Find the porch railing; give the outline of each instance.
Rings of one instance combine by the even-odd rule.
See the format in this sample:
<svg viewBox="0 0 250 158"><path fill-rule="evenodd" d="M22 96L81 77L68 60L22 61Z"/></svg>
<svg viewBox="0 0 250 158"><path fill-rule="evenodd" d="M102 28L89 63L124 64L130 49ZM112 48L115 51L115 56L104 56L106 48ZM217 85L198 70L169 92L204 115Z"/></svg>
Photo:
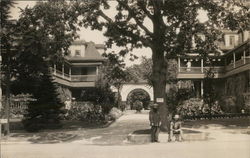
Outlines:
<svg viewBox="0 0 250 158"><path fill-rule="evenodd" d="M71 75L64 73L60 72L62 71L57 70L55 71L53 71L54 76L70 81L75 82L91 82L96 81L97 77L97 75Z"/></svg>
<svg viewBox="0 0 250 158"><path fill-rule="evenodd" d="M239 60L235 61L235 63L231 63L225 66L221 66L213 67L212 70L213 72L218 73L222 73L233 70L234 69L250 63L250 57L248 56ZM210 67L180 67L179 69L179 73L190 74L188 73L193 74L198 74L206 72L209 68Z"/></svg>
<svg viewBox="0 0 250 158"><path fill-rule="evenodd" d="M86 81L84 82L92 81L96 81L96 77L97 79L96 75L71 75L71 81L81 82Z"/></svg>
<svg viewBox="0 0 250 158"><path fill-rule="evenodd" d="M201 67L180 67L180 72L183 73L201 73L202 71Z"/></svg>

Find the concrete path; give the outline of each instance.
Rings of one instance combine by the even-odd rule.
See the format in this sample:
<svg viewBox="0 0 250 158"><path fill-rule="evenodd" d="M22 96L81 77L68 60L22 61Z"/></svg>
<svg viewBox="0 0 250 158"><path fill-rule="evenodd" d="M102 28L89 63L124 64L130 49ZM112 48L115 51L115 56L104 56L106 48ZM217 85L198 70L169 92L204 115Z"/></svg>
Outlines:
<svg viewBox="0 0 250 158"><path fill-rule="evenodd" d="M126 143L126 137L128 133L136 130L148 128L148 115L144 113L142 114L134 114L132 111L124 115L109 127L108 128L90 129L82 129L74 132L78 134L82 132L82 135L73 140L61 143L47 144L41 144L28 141L21 141L17 143L13 142L6 142L1 145L2 153L1 151L2 158L156 158L214 158L250 158L250 128L246 127L242 128L224 128L224 126L216 125L207 125L206 128L201 127L197 128L190 127L190 129L197 130L204 132L209 132L210 139L206 141L197 141L175 142L169 143L163 142L159 143L135 144Z"/></svg>

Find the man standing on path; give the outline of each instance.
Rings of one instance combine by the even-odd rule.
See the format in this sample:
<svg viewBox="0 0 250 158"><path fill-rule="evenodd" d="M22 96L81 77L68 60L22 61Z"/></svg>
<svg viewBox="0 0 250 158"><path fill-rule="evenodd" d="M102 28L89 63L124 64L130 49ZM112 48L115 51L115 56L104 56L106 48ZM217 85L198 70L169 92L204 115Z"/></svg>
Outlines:
<svg viewBox="0 0 250 158"><path fill-rule="evenodd" d="M151 109L149 114L149 118L151 129L151 141L154 142L158 142L158 137L160 130L160 115L158 109L158 105L156 102L155 105L154 103L152 107L151 105Z"/></svg>

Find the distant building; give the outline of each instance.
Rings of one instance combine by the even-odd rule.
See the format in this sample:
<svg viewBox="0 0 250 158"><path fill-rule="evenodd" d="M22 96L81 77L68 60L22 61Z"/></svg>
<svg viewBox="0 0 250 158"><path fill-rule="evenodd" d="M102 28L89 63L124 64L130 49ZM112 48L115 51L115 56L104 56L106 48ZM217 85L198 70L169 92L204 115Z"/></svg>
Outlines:
<svg viewBox="0 0 250 158"><path fill-rule="evenodd" d="M178 75L177 77L179 81L183 81L188 80L192 82L194 88L196 93L196 97L202 97L204 92L204 84L205 72L211 67L215 75L215 86L218 94L223 95L233 95L238 92L245 93L250 92L250 32L248 31L243 32L239 33L227 30L223 30L224 34L224 38L223 42L219 43L219 46L222 51L221 54L210 54L209 58L212 62L213 66L209 65L197 54L191 54L183 55L178 57ZM233 88L230 82L238 82L234 84L238 85ZM187 67L187 62L191 62L191 66Z"/></svg>
<svg viewBox="0 0 250 158"><path fill-rule="evenodd" d="M59 92L62 98L63 99L69 98L73 98L80 99L81 95L83 89L95 87L95 82L97 79L99 72L99 67L104 63L104 59L101 55L104 51L104 44L96 44L93 42L87 42L83 40L79 40L73 42L69 49L69 55L64 57L66 58L62 64L54 64L53 69L53 75L56 82L59 88Z"/></svg>

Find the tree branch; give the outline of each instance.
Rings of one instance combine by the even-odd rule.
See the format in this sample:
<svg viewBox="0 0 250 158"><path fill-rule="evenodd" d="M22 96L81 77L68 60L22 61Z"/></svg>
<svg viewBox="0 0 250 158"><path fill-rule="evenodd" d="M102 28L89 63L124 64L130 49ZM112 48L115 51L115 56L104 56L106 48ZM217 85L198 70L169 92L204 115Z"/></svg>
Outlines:
<svg viewBox="0 0 250 158"><path fill-rule="evenodd" d="M138 18L135 17L137 16L132 16L134 20L135 20L137 25L147 33L145 34L147 34L152 37L153 35L153 33L146 28ZM117 2L121 5L126 9L127 9L129 13L133 15L137 15L134 10L129 7L128 4L121 0L117 0Z"/></svg>
<svg viewBox="0 0 250 158"><path fill-rule="evenodd" d="M110 23L113 23L113 20L107 16L107 15L102 12L104 11L99 10L98 13L100 16L104 18L104 19Z"/></svg>
<svg viewBox="0 0 250 158"><path fill-rule="evenodd" d="M144 2L138 1L137 3L138 5L144 12L151 20L153 19L153 15L147 10Z"/></svg>
<svg viewBox="0 0 250 158"><path fill-rule="evenodd" d="M152 46L151 42L147 39L141 36L137 35L136 35L133 33L126 30L127 34L127 35L131 37L138 36L138 37L142 43L146 46L152 47ZM114 21L105 14L104 13L104 12L100 10L99 9L98 14L106 20L109 24L114 23ZM117 27L116 27L119 32L120 30L122 29Z"/></svg>

